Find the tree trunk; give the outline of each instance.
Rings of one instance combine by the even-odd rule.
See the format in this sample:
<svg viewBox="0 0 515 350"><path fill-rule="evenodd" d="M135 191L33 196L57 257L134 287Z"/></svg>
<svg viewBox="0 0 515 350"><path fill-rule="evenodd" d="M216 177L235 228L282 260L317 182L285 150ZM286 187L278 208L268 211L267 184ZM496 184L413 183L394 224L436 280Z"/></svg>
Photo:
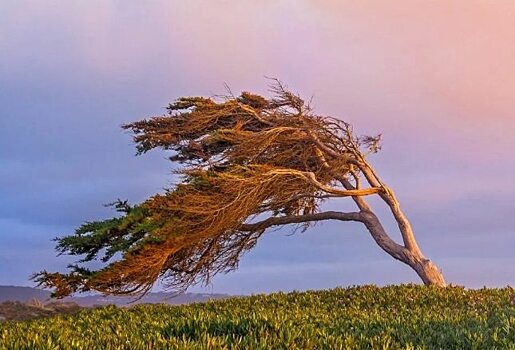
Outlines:
<svg viewBox="0 0 515 350"><path fill-rule="evenodd" d="M444 277L436 265L422 255L419 248L415 245L416 249L411 250L404 246L398 244L389 237L376 215L370 211L364 211L362 214L362 221L365 225L373 238L382 249L394 258L403 262L415 270L418 275L426 285L432 285L440 287L445 287L446 285Z"/></svg>
<svg viewBox="0 0 515 350"><path fill-rule="evenodd" d="M408 263L408 265L412 267L417 273L422 280L426 285L433 285L439 287L445 287L446 285L445 279L440 271L437 267L431 260L422 257L417 259L416 259L414 263Z"/></svg>

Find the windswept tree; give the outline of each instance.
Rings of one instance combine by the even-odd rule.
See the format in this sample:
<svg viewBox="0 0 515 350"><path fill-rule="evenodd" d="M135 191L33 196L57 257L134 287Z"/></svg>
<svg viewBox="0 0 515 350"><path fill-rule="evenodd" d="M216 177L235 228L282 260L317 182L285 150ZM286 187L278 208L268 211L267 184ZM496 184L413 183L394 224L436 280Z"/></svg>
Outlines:
<svg viewBox="0 0 515 350"><path fill-rule="evenodd" d="M83 257L65 274L42 271L33 277L41 286L54 289L54 296L63 297L72 293L94 290L107 294L141 294L147 292L159 279L172 291L182 291L196 283L208 283L215 274L235 270L243 253L256 246L256 242L269 228L290 225L306 229L315 222L328 220L360 222L364 225L377 245L394 258L410 266L427 285L445 286L445 281L438 268L423 255L416 241L411 225L403 212L393 191L383 182L369 162L368 156L380 150L380 137L355 136L351 125L339 119L317 115L299 96L290 92L278 81L270 88L273 95L270 99L245 92L238 97L230 96L220 99L197 97L183 97L170 104L166 115L135 122L122 127L133 132L139 155L156 148L172 151L170 160L179 165L177 172L181 180L179 184L134 206L122 200L112 204L122 214L112 219L85 223L71 235L57 239L57 252ZM402 243L397 243L391 238L366 200L367 196L378 196L390 210L402 237ZM355 202L355 212L321 211L322 202L343 197ZM95 260L104 262L98 270L86 269L87 263Z"/></svg>

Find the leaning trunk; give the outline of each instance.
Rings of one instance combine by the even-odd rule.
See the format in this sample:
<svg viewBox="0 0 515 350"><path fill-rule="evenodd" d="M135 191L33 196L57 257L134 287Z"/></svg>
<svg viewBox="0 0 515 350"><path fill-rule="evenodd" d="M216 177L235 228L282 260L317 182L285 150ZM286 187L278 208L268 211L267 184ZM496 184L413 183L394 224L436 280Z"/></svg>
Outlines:
<svg viewBox="0 0 515 350"><path fill-rule="evenodd" d="M386 252L394 258L405 263L413 269L426 285L432 285L440 287L444 287L446 285L444 277L436 265L422 255L419 248L415 245L416 249L410 249L397 243L391 239L384 229L376 215L372 212L367 210L361 213L362 221L377 244Z"/></svg>
<svg viewBox="0 0 515 350"><path fill-rule="evenodd" d="M406 263L413 268L417 273L422 280L426 285L433 285L439 287L445 287L446 283L442 274L435 264L431 260L421 257L414 260Z"/></svg>

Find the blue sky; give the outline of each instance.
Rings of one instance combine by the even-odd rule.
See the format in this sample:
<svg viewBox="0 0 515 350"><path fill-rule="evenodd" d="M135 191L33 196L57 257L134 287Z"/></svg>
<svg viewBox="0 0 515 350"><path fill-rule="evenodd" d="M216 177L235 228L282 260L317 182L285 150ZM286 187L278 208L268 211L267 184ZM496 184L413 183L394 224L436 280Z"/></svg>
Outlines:
<svg viewBox="0 0 515 350"><path fill-rule="evenodd" d="M224 92L224 82L235 91L248 90L266 94L266 75L279 78L306 97L313 96L316 112L342 118L354 124L359 133L384 133L383 151L372 159L385 180L397 191L400 201L412 222L423 251L440 266L448 282L474 287L515 285L515 158L512 153L515 146L515 78L514 5L510 2L461 1L452 4L394 1L374 7L357 2L313 1L156 1L144 3L132 1L0 1L0 235L0 284L31 285L28 276L39 269L62 270L72 259L54 256L52 237L69 233L84 221L108 217L114 213L101 205L121 197L136 203L172 184L171 167L165 153L155 152L137 158L129 135L120 129L120 124L164 113L164 107L175 98L184 95L211 95ZM290 237L287 230L269 233L242 261L239 271L216 278L210 286L198 290L238 294L283 290L327 288L350 284L419 282L414 273L382 252L360 225L325 223ZM347 209L347 204L338 202L330 206ZM393 231L394 223L387 218L386 225Z"/></svg>

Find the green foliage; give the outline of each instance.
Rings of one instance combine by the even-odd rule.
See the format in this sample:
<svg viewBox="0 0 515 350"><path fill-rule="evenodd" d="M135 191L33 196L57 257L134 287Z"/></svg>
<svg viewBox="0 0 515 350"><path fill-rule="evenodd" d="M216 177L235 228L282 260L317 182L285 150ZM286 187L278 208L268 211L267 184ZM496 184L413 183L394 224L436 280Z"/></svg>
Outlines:
<svg viewBox="0 0 515 350"><path fill-rule="evenodd" d="M54 239L57 243L56 249L59 254L81 255L85 256L77 262L82 263L97 260L107 263L117 254L123 255L129 253L136 253L141 247L161 242L160 238L150 234L159 226L149 218L147 207L143 205L130 206L127 201L118 200L106 206L114 208L121 216L99 221L86 222L75 230L75 234ZM48 273L44 271L35 274L31 277L40 286L45 288L61 286L52 293L52 297L62 297L78 291L85 292L91 290L86 281L93 278L100 271L92 271L78 264L67 265L71 273L64 275L57 273Z"/></svg>
<svg viewBox="0 0 515 350"><path fill-rule="evenodd" d="M410 285L380 288L369 286L319 291L284 293L237 298L185 306L143 305L126 308L106 307L82 312L73 316L51 318L21 323L0 323L0 349L195 349L490 349L515 349L515 310L510 300L513 291L509 288L499 289L466 290L460 287L434 288Z"/></svg>
<svg viewBox="0 0 515 350"><path fill-rule="evenodd" d="M60 254L85 255L85 257L79 261L84 262L95 260L103 249L106 249L101 259L103 262L107 262L118 252L125 253L143 238L147 233L153 229L152 223L148 219L148 214L146 209L141 206L131 206L125 201L119 200L108 205L115 208L118 212L123 213L123 216L100 221L87 222L75 230L75 234L56 239L57 243L56 249Z"/></svg>

